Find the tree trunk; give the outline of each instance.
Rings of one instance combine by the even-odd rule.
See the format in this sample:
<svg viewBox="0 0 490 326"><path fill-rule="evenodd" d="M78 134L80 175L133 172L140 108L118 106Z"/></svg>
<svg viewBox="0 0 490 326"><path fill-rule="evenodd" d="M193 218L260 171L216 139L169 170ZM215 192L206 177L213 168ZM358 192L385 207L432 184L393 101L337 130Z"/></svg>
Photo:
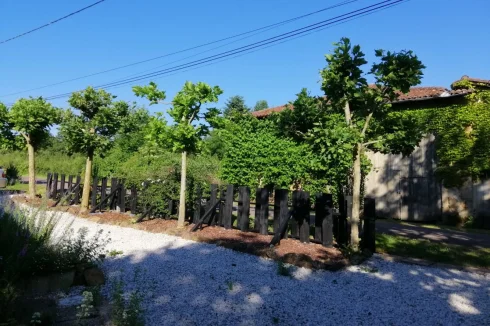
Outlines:
<svg viewBox="0 0 490 326"><path fill-rule="evenodd" d="M90 152L87 157L86 164L86 168L85 172L83 188L80 213L85 213L88 211L89 205L89 201L91 185L92 170L93 158L93 153ZM111 191L113 190L112 188Z"/></svg>
<svg viewBox="0 0 490 326"><path fill-rule="evenodd" d="M186 210L186 202L185 204L186 196L186 167L187 169L186 154L188 154L184 151L182 152L181 173L181 180L180 197L179 208L178 223L178 227L184 227L185 218Z"/></svg>
<svg viewBox="0 0 490 326"><path fill-rule="evenodd" d="M28 154L28 162L29 168L28 166L29 174L29 197L34 198L36 195L36 188L35 167L35 157L34 148L32 144L28 140L27 144Z"/></svg>
<svg viewBox="0 0 490 326"><path fill-rule="evenodd" d="M353 182L352 209L352 216L350 217L351 237L351 246L356 252L359 247L359 231L360 213L361 191L361 164L362 144L358 143L356 146L356 156L354 161L353 170Z"/></svg>

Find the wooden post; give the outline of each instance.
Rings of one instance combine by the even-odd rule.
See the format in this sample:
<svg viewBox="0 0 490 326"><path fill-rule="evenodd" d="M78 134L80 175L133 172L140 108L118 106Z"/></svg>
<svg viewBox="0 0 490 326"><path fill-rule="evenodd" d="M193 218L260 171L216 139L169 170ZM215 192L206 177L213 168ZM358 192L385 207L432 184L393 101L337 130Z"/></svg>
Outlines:
<svg viewBox="0 0 490 326"><path fill-rule="evenodd" d="M136 185L132 185L131 188L131 198L130 209L132 214L135 215L137 214L136 209L137 211L137 190Z"/></svg>
<svg viewBox="0 0 490 326"><path fill-rule="evenodd" d="M61 174L60 187L61 198L62 196L63 198L65 191L65 181L66 177L65 174Z"/></svg>
<svg viewBox="0 0 490 326"><path fill-rule="evenodd" d="M268 235L268 219L269 207L268 202L269 196L269 192L267 188L262 188L260 192L260 212L261 210L259 217L260 217L259 224L259 228L260 234L267 235Z"/></svg>
<svg viewBox="0 0 490 326"><path fill-rule="evenodd" d="M315 239L322 242L323 246L327 247L331 247L333 244L333 199L331 194L318 193L316 197L315 210Z"/></svg>
<svg viewBox="0 0 490 326"><path fill-rule="evenodd" d="M73 187L73 180L74 176L73 175L69 175L68 182L68 191L70 192L67 197L67 201L70 202L72 198L71 192Z"/></svg>
<svg viewBox="0 0 490 326"><path fill-rule="evenodd" d="M258 232L260 228L260 224L261 216L260 218L261 210L261 188L257 188L256 190L255 203L255 213L254 226L254 230Z"/></svg>
<svg viewBox="0 0 490 326"><path fill-rule="evenodd" d="M218 200L217 195L218 197L218 185L216 184L211 184L210 189L210 197L208 209L216 206ZM207 219L207 224L210 225L216 225L216 211L214 208Z"/></svg>
<svg viewBox="0 0 490 326"><path fill-rule="evenodd" d="M376 241L375 220L376 216L375 199L373 198L364 198L364 229L362 241L363 248L370 250L373 254L376 250Z"/></svg>
<svg viewBox="0 0 490 326"><path fill-rule="evenodd" d="M77 175L76 180L76 185L78 185L78 189L75 191L74 198L74 203L75 205L80 203L80 192L82 187L81 182L81 176L79 175Z"/></svg>
<svg viewBox="0 0 490 326"><path fill-rule="evenodd" d="M310 217L310 197L308 192L302 191L298 191L298 198L299 202L297 208L297 218L299 229L300 242L309 243L310 233L309 223Z"/></svg>
<svg viewBox="0 0 490 326"><path fill-rule="evenodd" d="M54 173L52 177L51 192L51 196L54 200L55 199L57 198L58 190L58 173Z"/></svg>
<svg viewBox="0 0 490 326"><path fill-rule="evenodd" d="M284 220L288 218L288 189L275 189L275 196L274 201L275 199L274 212L274 234L278 233L281 224ZM287 230L281 238L288 238Z"/></svg>
<svg viewBox="0 0 490 326"><path fill-rule="evenodd" d="M46 184L46 196L49 200L51 197L51 183L52 173L48 173L47 175Z"/></svg>
<svg viewBox="0 0 490 326"><path fill-rule="evenodd" d="M292 203L293 217L291 221L291 237L295 238L299 238L299 229L298 218L300 206L299 202L301 197L300 191L296 190L292 192Z"/></svg>
<svg viewBox="0 0 490 326"><path fill-rule="evenodd" d="M108 205L110 210L114 210L116 209L117 197L118 199L117 193L114 198ZM112 192L116 189L118 185L117 184L117 179L115 178L111 178L111 192Z"/></svg>
<svg viewBox="0 0 490 326"><path fill-rule="evenodd" d="M219 226L223 226L223 220L224 208L225 190L220 190L219 193L219 206L218 204L219 210L219 214L217 217L217 225Z"/></svg>
<svg viewBox="0 0 490 326"><path fill-rule="evenodd" d="M347 243L347 208L345 196L341 194L340 196L339 194L339 215L336 222L337 226L336 231L337 235L336 236L336 240L339 245L346 245Z"/></svg>
<svg viewBox="0 0 490 326"><path fill-rule="evenodd" d="M239 188L238 211L238 227L241 231L246 232L249 230L250 202L250 188L243 186Z"/></svg>
<svg viewBox="0 0 490 326"><path fill-rule="evenodd" d="M126 190L124 182L124 179L120 179L119 181L119 185L120 189L119 191L118 206L118 211L124 213L125 213L126 209Z"/></svg>
<svg viewBox="0 0 490 326"><path fill-rule="evenodd" d="M231 229L232 227L232 219L233 207L234 189L233 185L227 185L225 200L224 205L223 216L222 214L223 220L223 224L226 230L227 229Z"/></svg>
<svg viewBox="0 0 490 326"><path fill-rule="evenodd" d="M200 220L201 214L201 208L202 194L202 190L200 186L201 185L197 185L196 192L196 197L194 205L193 223L196 224Z"/></svg>
<svg viewBox="0 0 490 326"><path fill-rule="evenodd" d="M98 180L97 176L94 176L93 179L92 189L91 198L91 207L95 207L96 205L97 194L98 186Z"/></svg>
<svg viewBox="0 0 490 326"><path fill-rule="evenodd" d="M102 178L101 187L101 202L104 202L105 199L107 194L107 178ZM99 208L102 210L104 207Z"/></svg>

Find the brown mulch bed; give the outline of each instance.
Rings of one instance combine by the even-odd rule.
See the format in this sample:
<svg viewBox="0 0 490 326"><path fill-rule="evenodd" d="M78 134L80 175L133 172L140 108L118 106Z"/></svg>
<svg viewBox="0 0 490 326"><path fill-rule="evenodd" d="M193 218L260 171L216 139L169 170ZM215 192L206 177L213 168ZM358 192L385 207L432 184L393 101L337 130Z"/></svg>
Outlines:
<svg viewBox="0 0 490 326"><path fill-rule="evenodd" d="M44 206L56 211L69 212L97 223L129 227L154 233L164 233L196 241L214 244L237 251L269 258L302 267L331 270L338 270L350 264L349 260L343 256L341 251L334 247L328 248L316 243L303 243L295 239L282 239L279 245L272 248L268 247L273 235L263 235L253 232L242 232L236 229L227 230L222 227L215 226L211 227L206 226L196 232L190 232L192 225L187 225L183 228L177 228L177 222L174 218L170 220L160 219L145 220L139 223L134 223L134 216L111 211L107 212L90 214L80 214L78 206L63 206L51 207L55 202L39 198L31 199L21 195L13 197L14 201L37 207Z"/></svg>

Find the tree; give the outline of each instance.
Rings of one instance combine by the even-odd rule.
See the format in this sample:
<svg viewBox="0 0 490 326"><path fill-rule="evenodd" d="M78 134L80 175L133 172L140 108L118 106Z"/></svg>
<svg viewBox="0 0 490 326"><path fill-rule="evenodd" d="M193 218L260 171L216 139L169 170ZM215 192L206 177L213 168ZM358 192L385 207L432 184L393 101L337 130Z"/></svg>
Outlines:
<svg viewBox="0 0 490 326"><path fill-rule="evenodd" d="M49 103L41 98L20 99L12 106L8 113L8 119L12 125L12 129L20 134L24 140L28 151L29 173L29 197L35 197L36 193L35 151L40 145L49 135L49 128L53 125L59 122L60 116L60 110L55 108Z"/></svg>
<svg viewBox="0 0 490 326"><path fill-rule="evenodd" d="M374 85L369 86L361 67L367 63L359 45L352 46L349 38L342 38L340 42L335 44L335 48L332 54L326 55L327 67L321 71L322 83L322 88L334 112L344 114L345 124L352 131L355 141L352 169L352 193L353 199L352 216L350 220L351 228L351 245L356 251L359 243L358 227L360 215L361 191L361 162L363 153L366 149L379 150L381 146L385 152L391 151L391 147L395 147L392 152L410 152L417 144L421 136L420 132L404 133L406 137L387 136L387 132L398 134L404 130L390 128L385 124L391 108L391 103L402 93L407 93L411 86L419 84L423 75L422 71L425 67L412 51L388 52L381 50L375 50L375 56L379 59L378 63L373 64L369 72L374 78ZM397 146L396 139L403 141L403 146Z"/></svg>
<svg viewBox="0 0 490 326"><path fill-rule="evenodd" d="M257 101L254 107L254 111L258 111L266 109L269 107L268 104L269 103L265 100L261 100Z"/></svg>
<svg viewBox="0 0 490 326"><path fill-rule="evenodd" d="M178 227L184 227L186 208L186 188L187 154L199 151L202 143L202 138L209 134L210 127L214 126L218 121L219 110L215 108L208 108L205 113L201 113L202 106L207 103L213 103L218 101L218 96L222 94L222 90L217 86L212 87L204 83L200 82L196 83L186 82L181 90L177 93L172 102L172 107L168 111L169 116L173 119L173 125L168 126L166 121L161 114L152 118L148 126L147 141L161 147L169 147L172 151L181 153L181 176ZM132 88L136 96L147 98L151 104L156 104L166 98L165 92L158 90L157 85L152 82L148 85L144 87L138 86Z"/></svg>
<svg viewBox="0 0 490 326"><path fill-rule="evenodd" d="M236 95L231 97L226 101L224 111L223 109L223 114L225 118L231 119L235 119L249 112L250 110L246 105L243 97L238 95Z"/></svg>
<svg viewBox="0 0 490 326"><path fill-rule="evenodd" d="M78 152L86 155L86 162L84 180L80 212L87 212L89 205L90 187L94 155L98 154L101 155L113 145L114 138L128 114L129 106L126 102L122 101L113 102L114 96L102 90L97 90L88 86L85 90L73 93L68 102L75 109L79 111L79 115L75 114L70 110L66 112L61 127L60 132L68 147L69 152Z"/></svg>
<svg viewBox="0 0 490 326"><path fill-rule="evenodd" d="M9 120L7 107L2 103L0 101L0 150L2 149L6 150L12 148L15 141L15 136L12 132L12 124Z"/></svg>

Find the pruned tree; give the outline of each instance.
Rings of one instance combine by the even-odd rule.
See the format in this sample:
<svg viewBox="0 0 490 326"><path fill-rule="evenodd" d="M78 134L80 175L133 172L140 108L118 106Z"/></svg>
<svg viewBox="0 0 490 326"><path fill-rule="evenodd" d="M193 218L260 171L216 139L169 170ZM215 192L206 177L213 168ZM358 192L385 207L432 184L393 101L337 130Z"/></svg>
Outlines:
<svg viewBox="0 0 490 326"><path fill-rule="evenodd" d="M71 109L66 112L61 125L60 132L68 147L69 152L76 152L86 154L86 162L83 189L81 203L81 212L87 212L89 205L90 187L92 174L94 154L102 154L112 146L114 138L128 115L129 106L126 102L122 101L113 102L114 96L103 90L97 90L88 86L85 90L73 93L68 101L71 107L79 111L76 115Z"/></svg>
<svg viewBox="0 0 490 326"><path fill-rule="evenodd" d="M209 108L202 114L203 105L207 103L214 103L218 101L218 96L222 94L222 90L217 86L213 87L201 82L196 83L186 82L181 90L177 93L172 102L172 107L167 111L169 116L173 119L173 125L168 125L162 114L153 117L148 126L147 140L155 145L168 148L175 152L181 152L181 176L178 227L184 227L186 208L186 186L187 154L199 151L202 143L203 137L209 134L210 127L214 126L218 121L219 110L215 108ZM133 90L136 96L147 98L152 105L162 101L166 98L165 92L158 90L157 85L152 82L148 85L143 87L139 86L134 87Z"/></svg>
<svg viewBox="0 0 490 326"><path fill-rule="evenodd" d="M374 85L368 85L362 66L368 63L359 45L352 46L349 38L342 38L340 42L335 44L335 48L332 54L326 55L327 67L321 71L322 83L322 88L329 102L333 112L344 114L345 124L352 132L351 137L354 141L354 149L352 167L352 192L353 200L352 215L350 219L351 229L351 244L354 249L358 249L359 241L358 227L360 218L361 190L361 169L362 157L365 149L380 150L387 152L402 152L406 154L412 151L420 139L421 131L404 132L404 127L413 127L414 123L396 127L386 125L392 102L396 100L400 94L409 92L411 86L419 84L423 75L422 71L425 67L415 54L411 51L389 52L382 50L376 50L375 55L379 62L372 65L368 73L374 77ZM398 136L403 133L403 137Z"/></svg>
<svg viewBox="0 0 490 326"><path fill-rule="evenodd" d="M268 104L269 103L265 100L261 100L257 101L254 107L254 111L258 111L266 109L269 107Z"/></svg>
<svg viewBox="0 0 490 326"><path fill-rule="evenodd" d="M49 128L60 121L60 109L55 108L41 97L39 98L19 99L10 109L8 113L8 120L12 129L20 134L26 145L28 153L29 179L29 196L34 197L36 193L35 151L46 138L49 134Z"/></svg>

